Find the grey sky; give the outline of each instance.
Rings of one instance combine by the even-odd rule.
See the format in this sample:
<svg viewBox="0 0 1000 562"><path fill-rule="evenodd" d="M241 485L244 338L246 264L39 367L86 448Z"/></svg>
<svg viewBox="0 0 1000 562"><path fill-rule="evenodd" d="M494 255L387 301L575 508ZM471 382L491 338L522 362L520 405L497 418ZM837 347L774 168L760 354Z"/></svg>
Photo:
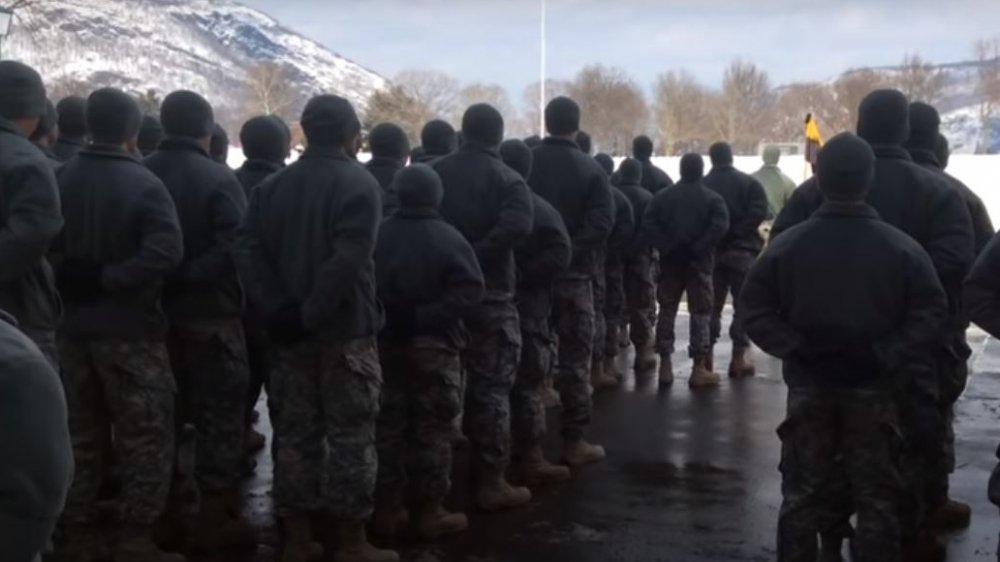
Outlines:
<svg viewBox="0 0 1000 562"><path fill-rule="evenodd" d="M974 40L1000 33L1000 0L549 0L549 77L568 78L587 63L599 63L623 67L648 91L659 72L686 67L705 83L717 86L724 68L734 56L750 60L767 69L775 83L831 78L849 67L898 63L906 53L917 53L937 63L969 59ZM289 27L388 77L403 69L434 69L446 72L465 82L499 83L507 88L516 104L521 102L523 89L539 76L539 0L243 0L245 4L264 10Z"/></svg>

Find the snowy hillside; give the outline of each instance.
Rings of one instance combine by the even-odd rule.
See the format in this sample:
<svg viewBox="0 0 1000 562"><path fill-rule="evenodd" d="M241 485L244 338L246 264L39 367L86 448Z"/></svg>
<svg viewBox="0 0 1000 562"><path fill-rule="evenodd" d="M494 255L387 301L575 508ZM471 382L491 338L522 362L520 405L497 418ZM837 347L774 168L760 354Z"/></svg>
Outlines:
<svg viewBox="0 0 1000 562"><path fill-rule="evenodd" d="M245 78L248 69L262 62L273 62L285 68L290 80L306 96L319 92L339 93L362 107L372 91L385 87L386 79L286 28L268 16L232 0L44 0L19 11L14 31L5 43L4 56L22 60L38 68L50 83L86 82L93 85L121 87L140 92L155 88L161 94L183 87L205 94L215 105L239 119L245 105Z"/></svg>

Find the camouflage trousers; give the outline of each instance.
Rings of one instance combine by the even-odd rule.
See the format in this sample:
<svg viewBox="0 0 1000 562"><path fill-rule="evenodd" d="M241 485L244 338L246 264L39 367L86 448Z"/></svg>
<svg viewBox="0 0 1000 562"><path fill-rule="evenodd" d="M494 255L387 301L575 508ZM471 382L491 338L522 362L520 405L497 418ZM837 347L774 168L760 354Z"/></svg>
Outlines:
<svg viewBox="0 0 1000 562"><path fill-rule="evenodd" d="M296 346L275 346L272 367L272 391L279 406L274 435L281 444L276 448L274 476L274 496L279 515L283 517L296 512L322 512L343 519L360 521L369 518L373 509L373 497L377 473L377 456L375 442L376 424L380 407L382 378L376 341L371 337L345 341L322 334Z"/></svg>
<svg viewBox="0 0 1000 562"><path fill-rule="evenodd" d="M721 252L716 256L712 281L714 288L714 295L711 322L711 345L715 344L721 336L722 314L728 297L732 296L732 303L734 312L729 334L735 348L746 348L750 347L750 341L742 326L742 308L739 304L739 296L745 279L757 256L752 252L744 250L727 250Z"/></svg>
<svg viewBox="0 0 1000 562"><path fill-rule="evenodd" d="M619 256L607 259L605 270L606 288L604 312L606 331L602 347L600 349L602 358L614 358L618 356L620 348L620 335L625 323L624 267L623 259Z"/></svg>
<svg viewBox="0 0 1000 562"><path fill-rule="evenodd" d="M942 505L947 497L947 483L949 471L945 445L947 439L944 416L939 396L914 385L905 395L901 404L901 424L903 436L902 458L903 462L903 476L906 486L901 508L903 541L910 541L917 538L931 512Z"/></svg>
<svg viewBox="0 0 1000 562"><path fill-rule="evenodd" d="M546 410L543 397L546 381L554 368L556 344L550 323L551 305L551 288L522 290L518 292L518 306L521 323L520 327L523 345L521 361L511 396L512 422L512 435L516 452L523 452L540 445L546 431Z"/></svg>
<svg viewBox="0 0 1000 562"><path fill-rule="evenodd" d="M253 412L260 397L262 390L267 388L269 383L272 353L270 347L270 342L263 320L253 315L253 311L249 311L243 321L247 352L247 359L249 371L249 381L245 408L246 426L250 426Z"/></svg>
<svg viewBox="0 0 1000 562"><path fill-rule="evenodd" d="M511 453L511 409L510 398L519 364L522 344L519 328L519 315L511 295L488 292L484 302L465 320L469 336L468 345L462 356L466 387L463 425L471 444L474 464L477 470L484 468L502 471L509 465Z"/></svg>
<svg viewBox="0 0 1000 562"><path fill-rule="evenodd" d="M711 341L709 332L712 309L712 257L708 256L700 260L683 263L661 262L657 296L660 308L656 334L656 349L660 355L669 355L675 351L675 331L676 317L682 296L686 293L690 318L689 356L693 358L705 357L710 353Z"/></svg>
<svg viewBox="0 0 1000 562"><path fill-rule="evenodd" d="M442 338L418 337L406 343L381 343L380 348L383 372L382 402L377 424L376 439L378 455L378 474L375 500L381 505L401 505L406 497L419 504L443 500L450 493L452 461L452 420L459 412L461 401L461 372L459 350Z"/></svg>
<svg viewBox="0 0 1000 562"><path fill-rule="evenodd" d="M641 254L627 257L624 266L624 286L626 305L626 318L628 323L629 337L636 349L640 349L652 342L653 336L653 324L656 316L655 307L655 284L653 280L651 255L648 251Z"/></svg>
<svg viewBox="0 0 1000 562"><path fill-rule="evenodd" d="M76 523L92 523L97 516L97 502L102 486L112 468L108 452L111 451L120 471L121 489L118 501L121 519L125 524L150 525L163 514L171 485L175 439L174 413L176 388L164 342L151 340L92 339L61 335L59 347L63 378L69 411L69 425L76 468L63 516L65 521Z"/></svg>
<svg viewBox="0 0 1000 562"><path fill-rule="evenodd" d="M246 343L241 319L222 319L172 326L168 338L168 347L179 390L177 412L178 428L189 422L197 429L195 478L201 492L207 494L219 494L229 492L236 487L243 455L245 412L249 381Z"/></svg>
<svg viewBox="0 0 1000 562"><path fill-rule="evenodd" d="M841 522L844 489L839 485L843 473L849 485L849 494L858 515L857 531L852 543L853 559L862 562L900 562L900 503L903 482L900 472L900 452L901 442L896 398L891 391L879 389L790 388L787 400L787 417L777 430L782 443L781 464L783 501L779 513L777 544L779 562L816 562L818 553L817 534Z"/></svg>
<svg viewBox="0 0 1000 562"><path fill-rule="evenodd" d="M607 289L606 266L603 252L597 266L592 282L593 291L594 327L592 349L593 360L599 362L604 360L604 349L607 332L606 304L607 296Z"/></svg>
<svg viewBox="0 0 1000 562"><path fill-rule="evenodd" d="M590 383L594 325L594 306L591 278L568 274L556 280L553 287L553 322L558 338L558 354L555 379L557 389L560 394L563 407L561 413L563 438L570 439L580 438L590 423L592 412L592 392Z"/></svg>

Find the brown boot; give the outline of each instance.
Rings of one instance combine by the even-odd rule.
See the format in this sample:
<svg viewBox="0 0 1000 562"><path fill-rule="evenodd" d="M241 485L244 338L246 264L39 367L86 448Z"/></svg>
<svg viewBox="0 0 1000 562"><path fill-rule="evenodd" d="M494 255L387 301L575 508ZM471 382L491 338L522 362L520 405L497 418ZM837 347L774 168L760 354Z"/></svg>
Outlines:
<svg viewBox="0 0 1000 562"><path fill-rule="evenodd" d="M396 539L399 532L409 525L410 519L409 512L397 502L392 502L385 505L377 505L370 524L372 533L378 537L389 541Z"/></svg>
<svg viewBox="0 0 1000 562"><path fill-rule="evenodd" d="M484 468L479 475L479 483L476 495L477 506L486 511L496 511L518 507L529 503L533 496L527 487L514 487L506 479L501 471L491 468Z"/></svg>
<svg viewBox="0 0 1000 562"><path fill-rule="evenodd" d="M842 539L839 537L832 537L821 533L820 550L817 562L843 562L842 549Z"/></svg>
<svg viewBox="0 0 1000 562"><path fill-rule="evenodd" d="M640 373L644 373L656 368L657 358L653 344L645 344L636 349L635 370Z"/></svg>
<svg viewBox="0 0 1000 562"><path fill-rule="evenodd" d="M659 383L662 385L667 386L672 384L674 380L674 376L671 357L669 354L663 354L660 359L659 374Z"/></svg>
<svg viewBox="0 0 1000 562"><path fill-rule="evenodd" d="M283 519L284 539L284 544L281 558L281 562L308 562L315 554L312 539L311 523L307 514L294 514Z"/></svg>
<svg viewBox="0 0 1000 562"><path fill-rule="evenodd" d="M616 384L621 382L624 378L624 373L619 372L617 364L617 357L608 357L605 358L603 367L605 375L615 380Z"/></svg>
<svg viewBox="0 0 1000 562"><path fill-rule="evenodd" d="M400 558L397 552L392 550L381 550L371 545L367 539L364 522L356 521L342 521L339 527L339 546L336 550L333 558L338 562L399 562Z"/></svg>
<svg viewBox="0 0 1000 562"><path fill-rule="evenodd" d="M594 390L598 390L612 388L618 386L619 382L616 378L610 376L605 372L603 362L595 358L592 362L592 371L591 384Z"/></svg>
<svg viewBox="0 0 1000 562"><path fill-rule="evenodd" d="M689 382L690 388L697 388L718 386L721 383L719 375L715 373L708 368L706 358L703 357L699 358L695 358L692 373Z"/></svg>
<svg viewBox="0 0 1000 562"><path fill-rule="evenodd" d="M732 359L729 368L729 378L751 377L755 375L755 367L749 357L749 348L741 347L734 347Z"/></svg>
<svg viewBox="0 0 1000 562"><path fill-rule="evenodd" d="M587 442L584 438L580 437L572 440L567 440L564 445L563 457L567 464L572 467L598 462L604 460L606 456L606 452L602 446L591 444Z"/></svg>
<svg viewBox="0 0 1000 562"><path fill-rule="evenodd" d="M199 552L218 550L228 548L253 546L257 544L256 531L239 518L231 513L229 500L227 495L206 495L202 501L202 510L196 525L192 526L186 540L185 546L192 551Z"/></svg>
<svg viewBox="0 0 1000 562"><path fill-rule="evenodd" d="M558 408L562 407L561 397L558 391L551 387L546 387L543 392L542 396L546 409Z"/></svg>
<svg viewBox="0 0 1000 562"><path fill-rule="evenodd" d="M714 371L714 345L709 348L709 349L707 354L705 358L705 364L706 368L710 371Z"/></svg>
<svg viewBox="0 0 1000 562"><path fill-rule="evenodd" d="M969 505L949 498L946 503L936 510L931 516L928 522L928 527L935 531L942 532L954 531L964 529L970 525L971 519L971 508Z"/></svg>
<svg viewBox="0 0 1000 562"><path fill-rule="evenodd" d="M123 530L114 558L114 562L186 562L186 558L182 554L164 552L152 540L149 526L127 525Z"/></svg>
<svg viewBox="0 0 1000 562"><path fill-rule="evenodd" d="M545 457L540 447L536 446L526 451L522 456L519 465L520 470L526 484L531 485L540 485L557 483L566 481L571 478L571 473L568 467L551 464Z"/></svg>
<svg viewBox="0 0 1000 562"><path fill-rule="evenodd" d="M463 532L468 528L468 519L464 513L453 513L446 510L443 506L441 500L425 504L420 510L417 522L417 530L420 537L425 540L435 540L442 537Z"/></svg>
<svg viewBox="0 0 1000 562"><path fill-rule="evenodd" d="M944 562L947 558L947 549L941 538L930 532L924 531L920 535L914 542L903 545L902 554L902 560L909 562Z"/></svg>

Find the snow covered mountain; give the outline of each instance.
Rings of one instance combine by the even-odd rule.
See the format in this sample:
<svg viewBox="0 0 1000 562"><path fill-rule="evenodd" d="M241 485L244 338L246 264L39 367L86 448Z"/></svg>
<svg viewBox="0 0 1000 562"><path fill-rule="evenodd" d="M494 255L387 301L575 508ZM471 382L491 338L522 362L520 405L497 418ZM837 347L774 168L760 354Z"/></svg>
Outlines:
<svg viewBox="0 0 1000 562"><path fill-rule="evenodd" d="M137 92L156 90L161 96L179 87L203 93L221 113L233 121L246 117L247 70L265 61L284 67L289 83L298 89L302 99L319 92L338 93L362 108L373 91L385 87L387 79L292 31L265 14L232 0L41 0L19 11L14 30L4 45L4 56L21 60L37 68L58 92L60 85L84 83L92 86L114 86Z"/></svg>

